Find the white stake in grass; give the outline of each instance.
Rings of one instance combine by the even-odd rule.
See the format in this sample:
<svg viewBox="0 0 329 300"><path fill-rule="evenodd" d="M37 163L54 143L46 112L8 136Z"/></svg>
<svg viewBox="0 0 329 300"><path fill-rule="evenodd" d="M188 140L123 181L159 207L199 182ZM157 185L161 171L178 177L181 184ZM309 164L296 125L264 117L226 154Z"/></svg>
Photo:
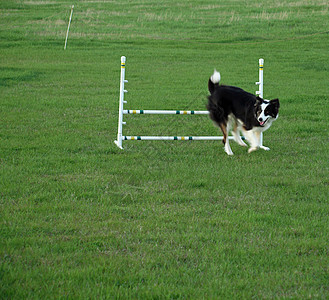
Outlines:
<svg viewBox="0 0 329 300"><path fill-rule="evenodd" d="M74 5L72 5L71 10L69 21L67 30L66 37L65 41L64 50L66 50L67 43L69 31L72 17L73 13Z"/></svg>

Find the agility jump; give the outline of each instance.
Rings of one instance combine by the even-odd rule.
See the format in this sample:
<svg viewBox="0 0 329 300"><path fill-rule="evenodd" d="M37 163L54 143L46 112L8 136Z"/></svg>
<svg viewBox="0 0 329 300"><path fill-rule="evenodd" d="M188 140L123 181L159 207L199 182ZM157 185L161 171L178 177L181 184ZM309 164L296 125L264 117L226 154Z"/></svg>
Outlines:
<svg viewBox="0 0 329 300"><path fill-rule="evenodd" d="M191 111L182 110L124 110L124 104L128 103L124 99L124 94L128 92L125 89L125 83L129 82L125 78L125 71L126 57L122 55L121 60L121 66L120 87L119 110L118 126L118 130L117 139L113 142L121 149L123 149L122 145L123 141L136 140L140 141L141 140L154 141L159 140L163 141L168 140L193 141L223 140L223 136L127 136L123 135L123 126L127 123L123 121L123 115L132 114L158 114L165 115L163 114L188 115L209 115L209 111L198 111L190 110ZM259 86L259 90L255 94L263 98L263 68L264 60L259 58L259 81L255 84ZM228 139L234 139L234 136L229 136ZM262 134L261 136L261 146L262 144Z"/></svg>

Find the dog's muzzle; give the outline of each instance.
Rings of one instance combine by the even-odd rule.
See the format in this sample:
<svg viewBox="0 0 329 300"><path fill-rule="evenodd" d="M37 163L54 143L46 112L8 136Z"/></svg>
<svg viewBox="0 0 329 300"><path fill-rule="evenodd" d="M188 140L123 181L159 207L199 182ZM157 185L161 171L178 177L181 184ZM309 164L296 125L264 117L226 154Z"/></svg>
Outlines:
<svg viewBox="0 0 329 300"><path fill-rule="evenodd" d="M258 121L260 125L260 126L264 126L266 122L267 122L269 118L268 118L264 120L262 119L264 118L259 118Z"/></svg>

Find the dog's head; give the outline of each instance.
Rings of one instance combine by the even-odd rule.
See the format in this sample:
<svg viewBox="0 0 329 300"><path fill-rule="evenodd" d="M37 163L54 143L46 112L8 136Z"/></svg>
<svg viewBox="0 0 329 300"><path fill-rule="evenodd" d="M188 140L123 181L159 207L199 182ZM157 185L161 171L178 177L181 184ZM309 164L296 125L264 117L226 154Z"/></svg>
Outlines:
<svg viewBox="0 0 329 300"><path fill-rule="evenodd" d="M255 116L260 125L261 126L265 126L269 119L277 119L280 105L279 103L279 99L267 100L266 100L259 97L256 98L255 109Z"/></svg>

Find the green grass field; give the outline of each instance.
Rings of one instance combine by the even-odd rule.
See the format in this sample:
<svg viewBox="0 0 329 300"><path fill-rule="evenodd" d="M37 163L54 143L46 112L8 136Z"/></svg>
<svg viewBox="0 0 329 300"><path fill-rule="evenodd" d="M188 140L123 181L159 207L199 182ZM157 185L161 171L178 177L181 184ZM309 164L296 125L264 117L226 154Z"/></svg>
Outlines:
<svg viewBox="0 0 329 300"><path fill-rule="evenodd" d="M68 1L0 0L0 299L41 299L64 298L98 299L107 298L130 299L260 299L266 298L325 299L329 297L328 121L329 107L328 2L320 0L206 1L143 0L131 1ZM215 67L221 72L223 83L239 86L253 93L257 90L258 58L264 58L264 98L280 98L280 117L264 135L264 142L271 150L252 153L232 142L233 157L226 156L221 142L146 142L126 141L122 151L114 145L117 132L120 68L121 55L127 56L126 71L127 109L179 109L204 110L207 99L207 82ZM206 116L125 116L124 134L129 135L218 135L219 131ZM63 49L71 4L75 5L67 48Z"/></svg>

